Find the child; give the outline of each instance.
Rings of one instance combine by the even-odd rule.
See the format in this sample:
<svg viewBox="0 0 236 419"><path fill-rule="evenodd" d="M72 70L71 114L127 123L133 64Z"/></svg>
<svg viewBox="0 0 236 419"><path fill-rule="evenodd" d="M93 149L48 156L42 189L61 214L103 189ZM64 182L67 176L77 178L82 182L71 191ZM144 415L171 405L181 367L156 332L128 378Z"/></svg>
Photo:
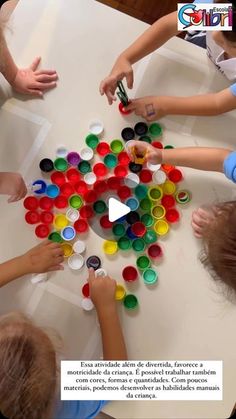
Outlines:
<svg viewBox="0 0 236 419"><path fill-rule="evenodd" d="M0 411L5 418L24 419L83 419L95 417L104 405L105 401L76 401L56 402L57 382L57 375L58 367L55 346L50 338L45 332L24 316L16 313L0 317ZM96 308L101 330L103 346L103 355L105 360L122 360L127 359L126 349L117 311L115 297L116 281L108 277L102 278L95 278L94 270L90 269L88 278L91 298Z"/></svg>
<svg viewBox="0 0 236 419"><path fill-rule="evenodd" d="M127 110L134 111L136 115L142 116L148 121L152 121L160 118L166 115L200 115L204 116L217 115L230 111L236 108L236 82L231 87L219 92L187 97L155 96L151 96L132 100L131 104L127 106ZM163 17L157 21L147 30L129 47L118 57L111 71L110 75L103 80L100 85L100 94L106 94L110 105L116 100L115 96L115 92L117 85L117 81L126 78L128 88L132 89L133 85L133 72L132 65L161 46L172 37L178 34L177 25L177 11ZM233 32L208 32L207 37L208 54L217 67L231 81L236 80L236 18L234 14L234 21ZM236 2L232 0L232 2L236 7ZM216 0L215 3L220 1Z"/></svg>
<svg viewBox="0 0 236 419"><path fill-rule="evenodd" d="M32 95L38 97L42 97L45 91L56 87L56 82L58 78L57 72L54 70L37 70L38 67L41 60L38 56L27 69L19 69L16 65L8 49L3 33L2 29L0 24L0 71L15 91L23 94Z"/></svg>
<svg viewBox="0 0 236 419"><path fill-rule="evenodd" d="M28 274L50 272L48 271L64 270L63 266L61 265L64 259L63 251L59 243L53 243L49 241L44 241L44 242L36 246L24 254L1 264L0 265L0 287L4 286L11 281L20 277Z"/></svg>
<svg viewBox="0 0 236 419"><path fill-rule="evenodd" d="M209 207L203 207L193 212L192 219L192 224L195 235L199 238L203 238L203 242L204 246L201 259L204 264L211 272L214 277L227 285L236 292L236 202L232 201L223 203ZM139 141L133 141L129 147L129 154L133 160L133 154L131 151L135 146L135 152L145 155L145 159L153 164L168 164L189 167L201 170L222 172L231 180L236 183L236 152L229 149L193 147L173 149L157 149L149 144Z"/></svg>

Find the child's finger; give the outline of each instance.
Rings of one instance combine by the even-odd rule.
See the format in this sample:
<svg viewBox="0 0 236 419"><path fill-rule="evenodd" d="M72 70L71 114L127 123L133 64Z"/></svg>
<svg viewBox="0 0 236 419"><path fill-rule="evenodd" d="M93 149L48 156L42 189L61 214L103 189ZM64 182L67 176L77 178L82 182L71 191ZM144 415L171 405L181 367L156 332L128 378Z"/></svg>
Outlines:
<svg viewBox="0 0 236 419"><path fill-rule="evenodd" d="M133 87L134 78L133 77L133 71L130 71L126 76L127 87L130 89L134 88Z"/></svg>
<svg viewBox="0 0 236 419"><path fill-rule="evenodd" d="M54 75L56 74L58 78L58 75L56 70L49 70L43 69L41 70L35 71L35 74L36 76L41 75L45 75L43 74L50 75Z"/></svg>
<svg viewBox="0 0 236 419"><path fill-rule="evenodd" d="M37 83L35 87L38 89L42 90L42 91L54 88L58 85L57 84L54 80L53 82L44 83L38 82Z"/></svg>
<svg viewBox="0 0 236 419"><path fill-rule="evenodd" d="M30 68L34 71L36 70L41 60L41 57L36 57L30 66Z"/></svg>
<svg viewBox="0 0 236 419"><path fill-rule="evenodd" d="M43 92L39 90L35 89L28 89L28 94L30 94L34 96L41 97L42 99L43 95Z"/></svg>
<svg viewBox="0 0 236 419"><path fill-rule="evenodd" d="M11 195L13 196L10 196L7 202L10 203L16 202L18 200L16 195Z"/></svg>
<svg viewBox="0 0 236 419"><path fill-rule="evenodd" d="M38 75L37 74L36 79L39 83L40 82L46 83L47 82L55 81L59 78L58 77L56 73L54 74L50 75L46 74Z"/></svg>
<svg viewBox="0 0 236 419"><path fill-rule="evenodd" d="M95 272L93 268L89 268L88 272L89 272L88 282L91 283L93 279L94 281L95 278Z"/></svg>

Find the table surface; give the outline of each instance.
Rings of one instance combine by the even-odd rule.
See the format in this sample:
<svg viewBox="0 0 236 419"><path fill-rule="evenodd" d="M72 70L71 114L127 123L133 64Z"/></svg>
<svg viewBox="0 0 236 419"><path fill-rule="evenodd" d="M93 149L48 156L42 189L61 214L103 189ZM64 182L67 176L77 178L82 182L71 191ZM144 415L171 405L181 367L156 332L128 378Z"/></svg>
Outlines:
<svg viewBox="0 0 236 419"><path fill-rule="evenodd" d="M138 118L132 115L123 120L115 105L109 108L105 99L98 94L99 81L108 73L117 55L139 35L148 25L92 0L47 0L35 1L21 0L10 19L7 37L13 55L20 66L27 66L36 55L42 55L44 68L56 68L60 78L57 89L48 93L43 100L22 99L16 96L12 97L9 87L1 79L0 142L0 170L21 171L28 182L40 176L38 164L42 157L54 158L57 146L65 143L69 150L79 150L83 147L90 120L96 117L102 119L105 125L105 139L109 141L120 136L121 129L136 122ZM224 400L216 402L113 402L104 410L117 418L224 418L229 416L235 401L236 358L233 349L235 341L234 330L236 315L236 307L227 301L198 261L200 243L193 237L190 224L192 210L202 204L234 197L234 185L220 174L200 172L184 168L185 177L183 187L192 190L193 200L189 206L181 209L182 217L179 227L172 230L166 239L161 240L165 255L163 263L158 267L159 281L155 289L149 289L140 281L133 290L139 298L140 306L137 312L127 313L121 305L119 310L130 359L204 359L224 361ZM86 269L78 274L66 268L64 272L53 274L48 282L33 286L28 278L20 279L1 289L0 313L16 310L22 310L30 314L39 324L55 327L64 338L68 359L96 359L102 356L100 334L95 312L84 312L81 308L81 289L86 279ZM174 38L158 51L135 65L135 85L131 97L138 97L152 94L189 95L220 90L229 84L207 59L205 51L178 38ZM164 143L176 146L224 146L233 148L235 140L235 111L223 116L213 117L167 117L163 119L164 131ZM28 249L37 242L32 227L25 225L23 203L7 205L5 197L0 197L1 207L0 227L1 231L1 261L6 260ZM120 267L135 262L135 256L119 254L110 260L101 252L102 240L91 231L88 236L86 257L93 254L101 256L103 266L117 281L122 281Z"/></svg>

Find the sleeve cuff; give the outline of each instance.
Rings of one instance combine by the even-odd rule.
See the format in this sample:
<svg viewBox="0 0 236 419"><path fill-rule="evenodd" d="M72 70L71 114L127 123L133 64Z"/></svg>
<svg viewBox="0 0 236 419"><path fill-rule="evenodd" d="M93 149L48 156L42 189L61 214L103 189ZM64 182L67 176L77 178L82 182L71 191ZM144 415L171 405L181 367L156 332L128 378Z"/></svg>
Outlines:
<svg viewBox="0 0 236 419"><path fill-rule="evenodd" d="M224 161L224 167L223 165L224 173L228 179L229 179L235 183L236 183L236 152L231 152Z"/></svg>
<svg viewBox="0 0 236 419"><path fill-rule="evenodd" d="M236 96L236 83L232 85L231 84L230 89L231 93L235 96Z"/></svg>

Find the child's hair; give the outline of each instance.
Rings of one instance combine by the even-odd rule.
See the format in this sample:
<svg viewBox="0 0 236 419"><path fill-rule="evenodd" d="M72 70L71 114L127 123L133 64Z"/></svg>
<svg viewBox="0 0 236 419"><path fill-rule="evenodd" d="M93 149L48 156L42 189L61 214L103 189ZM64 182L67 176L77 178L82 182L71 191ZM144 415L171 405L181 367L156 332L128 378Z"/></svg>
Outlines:
<svg viewBox="0 0 236 419"><path fill-rule="evenodd" d="M227 0L214 0L214 3L232 3L233 9L233 26L232 31L222 31L223 36L229 41L232 42L236 42L236 1L234 0L233 1Z"/></svg>
<svg viewBox="0 0 236 419"><path fill-rule="evenodd" d="M209 225L204 234L203 241L203 249L200 255L200 259L203 264L209 271L213 278L226 285L226 291L234 291L233 297L236 297L236 201L232 202L228 202L220 204L216 206L217 214L214 219ZM232 296L232 292L228 295Z"/></svg>
<svg viewBox="0 0 236 419"><path fill-rule="evenodd" d="M47 418L50 413L55 396L57 376L56 353L53 344L45 332L36 326L26 317L19 313L13 313L0 318L0 412L9 419L42 419Z"/></svg>

